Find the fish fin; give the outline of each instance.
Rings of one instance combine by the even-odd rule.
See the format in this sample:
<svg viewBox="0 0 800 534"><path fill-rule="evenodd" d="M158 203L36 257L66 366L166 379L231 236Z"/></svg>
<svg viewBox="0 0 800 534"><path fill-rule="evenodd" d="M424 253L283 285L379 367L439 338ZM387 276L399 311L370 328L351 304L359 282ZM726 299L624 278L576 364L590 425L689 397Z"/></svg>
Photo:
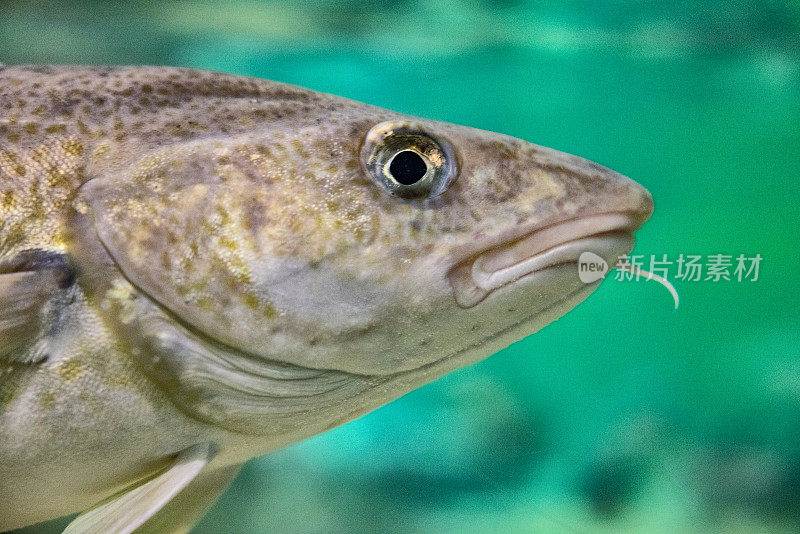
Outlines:
<svg viewBox="0 0 800 534"><path fill-rule="evenodd" d="M171 467L154 477L78 516L64 529L64 534L103 534L112 532L116 534L130 534L149 520L194 479L213 457L213 447L211 443L204 443L190 447L179 453Z"/></svg>
<svg viewBox="0 0 800 534"><path fill-rule="evenodd" d="M45 351L36 349L36 337L40 334L45 305L58 291L70 286L75 278L66 256L59 253L44 251L27 251L0 262L0 362L34 363Z"/></svg>
<svg viewBox="0 0 800 534"><path fill-rule="evenodd" d="M204 471L162 509L136 531L136 534L184 534L188 533L220 495L225 491L241 469L241 464Z"/></svg>

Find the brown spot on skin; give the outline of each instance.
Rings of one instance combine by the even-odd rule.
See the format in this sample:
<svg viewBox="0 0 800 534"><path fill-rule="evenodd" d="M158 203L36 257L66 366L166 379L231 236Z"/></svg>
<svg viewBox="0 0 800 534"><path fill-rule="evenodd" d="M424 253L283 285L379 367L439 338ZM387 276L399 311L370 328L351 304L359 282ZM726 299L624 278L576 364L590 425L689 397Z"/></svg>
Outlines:
<svg viewBox="0 0 800 534"><path fill-rule="evenodd" d="M49 391L45 391L40 393L38 398L40 406L43 410L51 410L55 407L56 403L56 399L54 393Z"/></svg>
<svg viewBox="0 0 800 534"><path fill-rule="evenodd" d="M0 206L4 209L10 209L14 204L15 199L14 192L10 190L5 190L0 201Z"/></svg>
<svg viewBox="0 0 800 534"><path fill-rule="evenodd" d="M56 169L51 169L47 174L47 182L50 187L57 188L61 188L68 189L71 184L70 175L66 173L61 172Z"/></svg>
<svg viewBox="0 0 800 534"><path fill-rule="evenodd" d="M26 238L26 234L25 230L26 226L25 221L18 221L10 227L3 237L1 244L3 248L7 250L12 249L24 242Z"/></svg>
<svg viewBox="0 0 800 534"><path fill-rule="evenodd" d="M215 307L215 301L211 298L207 296L200 296L195 303L198 308L204 311L213 311Z"/></svg>
<svg viewBox="0 0 800 534"><path fill-rule="evenodd" d="M11 380L7 380L3 382L3 386L0 390L0 409L11 404L15 398L19 387L19 381ZM10 367L0 367L0 378L3 378L5 374L13 371L14 367L8 366Z"/></svg>
<svg viewBox="0 0 800 534"><path fill-rule="evenodd" d="M83 365L75 360L67 360L57 367L57 371L60 377L65 381L69 382L81 376L86 371Z"/></svg>
<svg viewBox="0 0 800 534"><path fill-rule="evenodd" d="M264 305L264 306L262 314L264 318L269 319L273 319L277 316L277 312L274 307L270 304L269 304Z"/></svg>
<svg viewBox="0 0 800 534"><path fill-rule="evenodd" d="M306 151L302 142L296 139L291 139L291 143L296 152L303 158L307 158L311 155Z"/></svg>
<svg viewBox="0 0 800 534"><path fill-rule="evenodd" d="M79 157L83 155L84 149L83 144L77 140L72 139L67 141L62 144L62 149L68 154L72 156Z"/></svg>
<svg viewBox="0 0 800 534"><path fill-rule="evenodd" d="M243 301L247 307L253 310L257 310L260 305L260 301L258 297L251 293L245 293L244 298L243 296Z"/></svg>
<svg viewBox="0 0 800 534"><path fill-rule="evenodd" d="M91 131L82 119L78 119L76 123L78 130L81 135L87 135L91 134Z"/></svg>
<svg viewBox="0 0 800 534"><path fill-rule="evenodd" d="M19 176L24 176L26 173L26 169L15 152L11 151L4 152L0 151L0 156L4 155L10 165L11 169Z"/></svg>
<svg viewBox="0 0 800 534"><path fill-rule="evenodd" d="M234 251L238 249L238 246L236 242L224 236L220 236L218 239L218 243L223 247L227 249L234 250Z"/></svg>
<svg viewBox="0 0 800 534"><path fill-rule="evenodd" d="M49 126L45 128L45 132L51 134L61 134L66 133L67 129L66 124L55 124Z"/></svg>

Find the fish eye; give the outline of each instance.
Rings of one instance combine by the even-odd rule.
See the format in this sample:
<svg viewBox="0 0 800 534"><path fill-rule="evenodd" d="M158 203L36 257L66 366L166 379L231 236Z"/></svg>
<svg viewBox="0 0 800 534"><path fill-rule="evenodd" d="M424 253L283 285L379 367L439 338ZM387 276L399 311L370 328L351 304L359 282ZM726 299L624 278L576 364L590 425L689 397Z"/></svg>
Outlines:
<svg viewBox="0 0 800 534"><path fill-rule="evenodd" d="M389 164L388 174L396 181L403 185L413 185L423 178L428 173L428 164L422 156L412 150L402 150L396 154L391 160Z"/></svg>
<svg viewBox="0 0 800 534"><path fill-rule="evenodd" d="M457 173L455 151L450 143L426 130L421 124L397 121L388 121L377 124L367 134L361 155L365 170L375 181L393 195L404 198L432 198L442 193L449 185Z"/></svg>

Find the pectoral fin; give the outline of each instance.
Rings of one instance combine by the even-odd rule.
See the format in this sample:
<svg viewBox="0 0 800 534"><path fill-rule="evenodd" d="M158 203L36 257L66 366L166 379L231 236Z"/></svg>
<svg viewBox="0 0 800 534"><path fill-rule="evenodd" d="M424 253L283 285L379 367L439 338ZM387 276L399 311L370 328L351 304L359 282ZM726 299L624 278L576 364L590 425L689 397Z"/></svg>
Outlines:
<svg viewBox="0 0 800 534"><path fill-rule="evenodd" d="M68 525L63 534L104 534L108 533L125 534L131 533L150 519L193 480L213 457L213 447L209 442L188 448L179 454L170 468L153 478L80 515Z"/></svg>
<svg viewBox="0 0 800 534"><path fill-rule="evenodd" d="M163 508L141 527L137 529L136 534L187 534L207 510L227 488L241 469L241 465L233 465L215 469L205 470Z"/></svg>
<svg viewBox="0 0 800 534"><path fill-rule="evenodd" d="M43 251L28 251L0 263L0 362L4 360L29 363L36 355L27 350L41 330L42 312L45 305L56 292L71 285L73 276L65 255Z"/></svg>

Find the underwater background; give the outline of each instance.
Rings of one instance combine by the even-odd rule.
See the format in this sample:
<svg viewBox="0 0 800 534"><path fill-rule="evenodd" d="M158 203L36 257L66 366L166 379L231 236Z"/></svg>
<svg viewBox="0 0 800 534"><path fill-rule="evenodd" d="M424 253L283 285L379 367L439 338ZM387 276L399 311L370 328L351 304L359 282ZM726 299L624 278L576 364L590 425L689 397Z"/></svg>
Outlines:
<svg viewBox="0 0 800 534"><path fill-rule="evenodd" d="M195 2L179 0L140 2L0 0L0 63L163 64L217 70L287 82L415 115L501 132L595 160L644 184L655 197L655 214L637 234L636 254L674 261L681 255L700 255L705 268L715 254L732 256L731 280L679 280L675 262L668 272L682 299L677 311L668 292L654 282L618 280L612 274L587 301L549 327L476 365L454 373L352 423L250 463L194 531L200 533L646 532L800 533L800 44L800 1L725 0L700 2L648 0L582 1L379 0L367 1ZM758 275L737 280L734 271L737 256L762 257ZM59 532L62 520L18 532Z"/></svg>

